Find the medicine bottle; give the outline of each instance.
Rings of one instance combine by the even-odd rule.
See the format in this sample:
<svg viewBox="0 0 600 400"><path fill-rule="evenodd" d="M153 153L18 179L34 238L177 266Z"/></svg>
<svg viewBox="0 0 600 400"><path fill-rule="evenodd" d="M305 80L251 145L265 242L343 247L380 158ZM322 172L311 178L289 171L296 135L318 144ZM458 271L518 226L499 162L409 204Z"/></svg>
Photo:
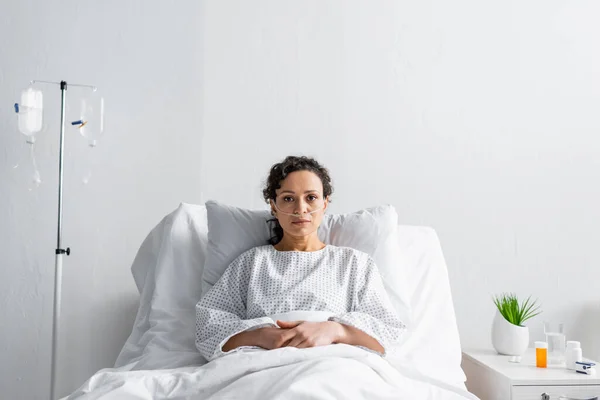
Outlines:
<svg viewBox="0 0 600 400"><path fill-rule="evenodd" d="M568 369L575 370L576 368L575 362L582 362L582 351L581 347L580 342L576 341L567 341L567 346L565 355L566 367Z"/></svg>
<svg viewBox="0 0 600 400"><path fill-rule="evenodd" d="M535 342L536 358L536 366L539 368L547 368L547 350L548 346L546 342L538 341Z"/></svg>

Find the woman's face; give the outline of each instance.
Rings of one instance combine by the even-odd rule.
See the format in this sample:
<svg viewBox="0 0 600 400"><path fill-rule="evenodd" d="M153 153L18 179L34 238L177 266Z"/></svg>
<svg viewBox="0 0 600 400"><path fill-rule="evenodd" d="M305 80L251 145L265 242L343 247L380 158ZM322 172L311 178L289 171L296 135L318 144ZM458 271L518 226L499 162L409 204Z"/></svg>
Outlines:
<svg viewBox="0 0 600 400"><path fill-rule="evenodd" d="M322 220L324 212L328 204L328 199L323 197L323 186L321 180L315 173L308 171L297 171L289 174L281 183L280 189L276 190L276 199L271 201L271 208L273 213L278 220L285 234L295 237L307 236L316 232Z"/></svg>

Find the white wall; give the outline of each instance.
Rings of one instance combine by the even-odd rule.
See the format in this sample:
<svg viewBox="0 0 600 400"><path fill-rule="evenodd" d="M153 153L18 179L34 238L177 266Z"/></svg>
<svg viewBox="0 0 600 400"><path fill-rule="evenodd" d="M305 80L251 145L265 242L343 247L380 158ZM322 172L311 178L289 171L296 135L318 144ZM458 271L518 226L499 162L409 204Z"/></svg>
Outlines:
<svg viewBox="0 0 600 400"><path fill-rule="evenodd" d="M121 1L83 2L75 0L52 2L30 1L2 2L0 13L0 252L0 397L4 399L47 399L49 387L50 344L57 196L59 89L50 87L45 92L49 130L39 136L36 152L43 182L37 190L30 192L22 170L10 168L25 139L17 133L12 105L32 78L96 84L106 97L106 135L94 151L98 166L87 186L80 182L87 164L83 158L87 151L84 139L71 130L67 131L64 200L64 245L72 248L73 253L64 262L63 305L63 331L60 339L59 386L63 395L74 389L98 369L112 365L131 328L137 305L137 294L129 269L136 251L149 230L181 201L200 202L201 105L202 31L199 19L201 4L193 0L176 2ZM77 89L70 88L67 95L74 101L77 96Z"/></svg>
<svg viewBox="0 0 600 400"><path fill-rule="evenodd" d="M75 250L65 265L65 335L62 340L63 390L70 390L98 368L111 365L131 325L135 294L128 267L138 246L153 224L180 200L194 202L213 197L242 206L261 207L260 188L270 165L291 153L314 155L331 169L336 189L332 211L343 212L387 202L397 207L403 223L430 225L438 231L446 254L463 345L489 346L489 329L494 311L489 295L506 290L540 298L547 318L565 320L573 337L582 339L585 352L600 359L600 343L597 338L600 302L595 246L599 240L599 157L600 56L595 49L600 33L595 17L600 9L595 1L480 2L294 1L115 2L92 5L72 0L59 9L39 1L3 5L0 28L0 64L2 149L13 149L17 142L9 107L22 85L32 77L92 82L107 90L111 130L97 151L102 167L88 187L79 186L74 164L66 176L65 242ZM25 393L27 398L42 398L48 373L55 210L56 142L50 133L39 143L39 157L46 185L31 194L8 167L9 150L1 153L0 248L5 257L0 272L2 369L0 383L10 394ZM541 338L541 316L531 322L532 339ZM73 138L68 146L77 161L79 142ZM60 14L70 19L69 25L56 26Z"/></svg>
<svg viewBox="0 0 600 400"><path fill-rule="evenodd" d="M402 223L430 225L438 231L447 259L463 346L491 346L489 336L494 310L490 294L510 291L540 299L545 314L530 321L532 341L542 339L542 318L565 321L571 338L583 340L584 353L600 359L600 278L597 248L600 241L600 135L600 54L598 50L600 5L595 1L531 1L485 2L474 0L453 2L323 1L229 1L209 2L205 9L204 98L202 177L204 195L251 207L261 206L260 185L272 163L291 153L314 155L331 169L336 189L333 210L346 211L387 202L397 207Z"/></svg>

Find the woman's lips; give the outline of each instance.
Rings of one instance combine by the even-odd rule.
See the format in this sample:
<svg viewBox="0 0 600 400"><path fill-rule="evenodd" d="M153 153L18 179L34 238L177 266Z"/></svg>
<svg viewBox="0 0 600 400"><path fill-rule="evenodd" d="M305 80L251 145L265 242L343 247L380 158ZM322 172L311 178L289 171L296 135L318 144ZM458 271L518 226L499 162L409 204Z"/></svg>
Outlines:
<svg viewBox="0 0 600 400"><path fill-rule="evenodd" d="M310 223L312 221L306 220L300 220L296 221L291 222L296 225L302 225Z"/></svg>

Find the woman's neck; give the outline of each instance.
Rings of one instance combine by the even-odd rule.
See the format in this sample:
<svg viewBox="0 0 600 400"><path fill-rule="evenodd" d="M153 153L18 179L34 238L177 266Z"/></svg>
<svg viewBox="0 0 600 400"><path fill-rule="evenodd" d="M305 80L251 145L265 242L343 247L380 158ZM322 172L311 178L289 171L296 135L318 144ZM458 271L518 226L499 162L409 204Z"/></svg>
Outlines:
<svg viewBox="0 0 600 400"><path fill-rule="evenodd" d="M305 252L317 251L323 249L326 245L320 240L316 234L308 236L302 237L293 237L285 234L281 241L274 246L275 249L279 251L307 251Z"/></svg>

